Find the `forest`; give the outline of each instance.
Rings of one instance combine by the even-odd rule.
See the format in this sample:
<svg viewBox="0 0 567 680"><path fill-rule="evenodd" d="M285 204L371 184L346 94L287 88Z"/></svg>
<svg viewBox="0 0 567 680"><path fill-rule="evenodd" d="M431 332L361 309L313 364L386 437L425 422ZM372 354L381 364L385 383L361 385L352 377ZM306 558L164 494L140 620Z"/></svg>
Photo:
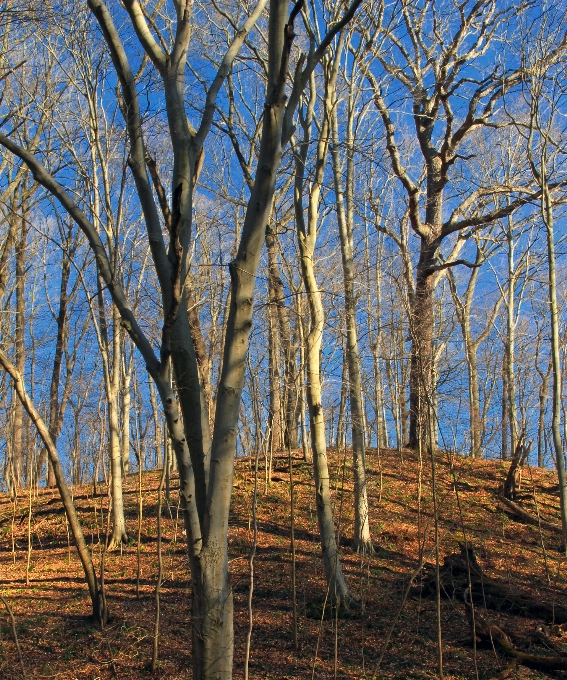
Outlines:
<svg viewBox="0 0 567 680"><path fill-rule="evenodd" d="M449 678L562 677L567 668L567 477L567 284L567 2L561 0L74 0L0 0L0 617L0 676L8 678L327 678ZM68 628L38 613L48 603ZM72 644L76 629L89 638Z"/></svg>

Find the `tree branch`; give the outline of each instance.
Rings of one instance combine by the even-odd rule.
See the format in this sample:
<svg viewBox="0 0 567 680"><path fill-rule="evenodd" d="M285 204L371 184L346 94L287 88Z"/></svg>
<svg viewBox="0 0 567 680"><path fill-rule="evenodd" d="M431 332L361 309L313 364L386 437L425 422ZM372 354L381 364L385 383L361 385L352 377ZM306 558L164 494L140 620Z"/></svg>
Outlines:
<svg viewBox="0 0 567 680"><path fill-rule="evenodd" d="M145 18L142 8L137 0L123 0L126 9L130 17L136 33L144 49L156 67L161 74L167 66L167 56L152 35Z"/></svg>
<svg viewBox="0 0 567 680"><path fill-rule="evenodd" d="M243 25L236 33L232 43L226 53L219 67L216 75L207 93L206 101L204 110L199 128L194 138L194 143L197 149L201 148L210 130L215 109L217 96L221 87L229 73L233 63L241 48L247 35L252 29L261 15L267 3L267 0L259 0L255 9Z"/></svg>

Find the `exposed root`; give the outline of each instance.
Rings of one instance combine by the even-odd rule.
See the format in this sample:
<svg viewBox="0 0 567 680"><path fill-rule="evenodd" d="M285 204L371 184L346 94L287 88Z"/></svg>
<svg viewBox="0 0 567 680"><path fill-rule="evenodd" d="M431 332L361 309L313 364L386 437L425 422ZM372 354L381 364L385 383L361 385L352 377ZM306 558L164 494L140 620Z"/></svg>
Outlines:
<svg viewBox="0 0 567 680"><path fill-rule="evenodd" d="M517 663L543 671L554 670L567 670L567 655L549 655L542 653L529 653L519 650L512 642L508 634L501 628L475 610L474 616L475 632L478 640L492 644L505 654L515 659ZM467 617L472 627L473 615L468 588L465 594L465 608ZM500 675L499 677L509 677Z"/></svg>
<svg viewBox="0 0 567 680"><path fill-rule="evenodd" d="M353 551L360 555L363 555L369 557L374 555L375 549L371 538L366 541L359 539L353 539L351 546Z"/></svg>
<svg viewBox="0 0 567 680"><path fill-rule="evenodd" d="M121 545L128 545L128 538L126 534L121 535L112 535L107 546L107 551L112 552L120 549Z"/></svg>
<svg viewBox="0 0 567 680"><path fill-rule="evenodd" d="M516 670L518 662L516 658L512 658L508 664L507 667L502 670L491 676L491 680L505 680L510 677L512 673Z"/></svg>

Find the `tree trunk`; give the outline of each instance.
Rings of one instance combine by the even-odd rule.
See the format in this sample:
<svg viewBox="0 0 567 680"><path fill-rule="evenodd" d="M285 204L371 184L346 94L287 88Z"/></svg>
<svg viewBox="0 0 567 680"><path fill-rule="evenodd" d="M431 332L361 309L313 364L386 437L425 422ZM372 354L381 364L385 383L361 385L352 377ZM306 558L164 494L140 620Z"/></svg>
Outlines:
<svg viewBox="0 0 567 680"><path fill-rule="evenodd" d="M516 274L514 271L514 238L512 222L510 219L507 235L508 245L508 286L507 309L507 332L506 339L507 345L505 354L506 364L506 378L508 419L510 431L510 452L512 456L516 449L518 441L517 422L515 367L515 284Z"/></svg>
<svg viewBox="0 0 567 680"><path fill-rule="evenodd" d="M508 407L507 366L508 362L506 357L507 351L507 343L505 343L503 360L502 365L502 384L501 407L501 450L502 460L506 460L509 458L508 451L508 421L509 411Z"/></svg>
<svg viewBox="0 0 567 680"><path fill-rule="evenodd" d="M67 486L56 448L50 437L48 429L27 394L22 375L0 349L0 363L13 379L18 398L28 413L47 449L51 464L70 527L83 568L91 600L94 619L99 621L103 626L107 618L107 611L99 592L97 579L90 551L86 543L70 492Z"/></svg>
<svg viewBox="0 0 567 680"><path fill-rule="evenodd" d="M123 504L122 479L122 456L118 409L118 394L113 390L109 393L108 406L109 430L109 451L111 467L112 524L112 534L109 542L108 549L113 550L119 547L122 542L127 543L128 539L126 531Z"/></svg>
<svg viewBox="0 0 567 680"><path fill-rule="evenodd" d="M548 391L549 375L546 373L541 375L542 381L539 392L539 406L538 429L537 449L538 453L538 467L545 468L545 403L548 396Z"/></svg>
<svg viewBox="0 0 567 680"><path fill-rule="evenodd" d="M283 292L277 282L279 275L277 268L276 241L269 225L266 232L266 243L268 254L268 333L269 367L269 412L270 440L267 448L272 451L278 451L283 449L282 427L281 418L282 407L281 380L279 366L279 357L278 306L279 302L278 298Z"/></svg>
<svg viewBox="0 0 567 680"><path fill-rule="evenodd" d="M15 345L15 366L21 376L25 375L25 284L26 262L27 219L25 215L21 220L21 231L15 246L16 272L16 300L15 333L14 337ZM23 442L24 410L22 402L18 398L14 406L13 434L12 455L14 478L14 485L17 490L22 484L23 462Z"/></svg>
<svg viewBox="0 0 567 680"><path fill-rule="evenodd" d="M337 428L335 442L335 448L338 450L346 447L346 435L345 420L347 395L348 391L347 372L347 363L345 351L343 347L342 355L341 370L341 388L338 414L337 421Z"/></svg>
<svg viewBox="0 0 567 680"><path fill-rule="evenodd" d="M332 109L327 111L331 121L331 132L332 138L331 153L343 271L345 319L346 323L346 344L345 351L348 368L353 460L354 490L354 508L355 518L354 525L353 548L358 552L373 551L369 525L366 477L364 411L360 370L360 361L357 334L356 319L355 274L353 258L353 232L354 210L352 190L354 179L352 137L353 111L349 107L347 142L347 182L346 211L342 179L342 171L339 153L339 135L335 93L332 91Z"/></svg>
<svg viewBox="0 0 567 680"><path fill-rule="evenodd" d="M425 436L428 431L427 424L428 402L433 399L434 339L434 277L429 268L434 260L437 246L430 243L422 237L419 262L417 269L416 285L410 315L411 359L410 376L410 411L409 446L417 449L420 436Z"/></svg>
<svg viewBox="0 0 567 680"><path fill-rule="evenodd" d="M109 541L108 550L113 550L119 547L122 542L127 543L128 539L126 531L123 503L122 474L122 453L119 416L119 394L121 357L120 318L116 307L112 304L113 328L113 346L112 369L105 370L106 380L106 389L108 405L109 437L109 455L111 467L112 525L112 534ZM102 308L101 313L105 313Z"/></svg>
<svg viewBox="0 0 567 680"><path fill-rule="evenodd" d="M299 385L299 375L296 364L296 347L292 337L290 318L290 308L285 302L285 294L284 285L279 270L277 258L278 246L277 235L269 224L266 233L266 242L268 257L268 271L271 300L273 299L277 313L277 319L279 331L280 347L283 353L284 367L283 381L284 385L283 394L280 398L283 403L284 420L283 443L286 448L298 449L299 444L298 422L301 399Z"/></svg>
<svg viewBox="0 0 567 680"><path fill-rule="evenodd" d="M542 152L541 177L542 194L541 207L541 213L546 228L548 263L548 281L551 335L552 373L552 435L556 458L559 486L560 505L562 529L562 550L567 552L567 480L564 451L561 436L561 405L562 395L559 330L555 256L554 227L552 200L546 174L545 156Z"/></svg>
<svg viewBox="0 0 567 680"><path fill-rule="evenodd" d="M367 287L368 293L367 300L368 310L367 308L368 333L371 340L371 348L373 361L374 388L376 443L378 448L384 448L389 446L385 410L383 377L381 369L382 335L381 325L382 321L382 287L381 256L383 244L380 235L375 268L375 293L374 304L377 323L377 327L374 337L372 331L371 316L372 296L371 292L370 259L368 244L368 231L366 228L365 240L367 279Z"/></svg>
<svg viewBox="0 0 567 680"><path fill-rule="evenodd" d="M256 272L265 240L266 226L269 222L282 148L282 129L285 104L285 85L290 35L286 27L288 16L287 0L271 0L268 33L268 79L256 176L249 200L237 254L230 265L231 287L222 368L217 396L214 433L210 462L215 475L208 489L206 510L203 514L203 549L192 559L192 574L194 603L193 628L193 677L197 680L227 680L232 677L233 641L233 599L228 570L228 519L233 479L237 429L252 319Z"/></svg>
<svg viewBox="0 0 567 680"><path fill-rule="evenodd" d="M59 390L64 350L67 342L67 320L68 296L67 289L70 275L71 265L70 255L66 248L62 255L62 265L58 315L56 320L57 326L56 344L51 377L49 408L49 433L54 446L56 447L63 420L63 409L59 401ZM38 484L45 464L47 461L47 487L54 487L56 483L55 476L48 458L47 448L42 448L36 469L36 484ZM66 246L69 247L71 234L69 229Z"/></svg>
<svg viewBox="0 0 567 680"><path fill-rule="evenodd" d="M157 404L154 385L152 379L149 382L150 400L154 426L154 438L156 453L156 466L158 469L162 467L163 463L162 450L162 426L160 422L160 413Z"/></svg>
<svg viewBox="0 0 567 680"><path fill-rule="evenodd" d="M297 325L299 333L300 360L299 375L300 385L298 391L300 401L299 405L300 409L301 429L303 456L304 461L310 464L314 462L311 448L309 444L309 439L307 431L307 426L305 414L305 408L307 403L306 388L306 377L307 369L305 357L306 347L303 316L302 311L303 304L301 298L297 299L298 306Z"/></svg>
<svg viewBox="0 0 567 680"><path fill-rule="evenodd" d="M320 355L322 335L324 326L324 313L321 297L313 271L312 261L313 251L302 244L300 247L303 276L307 294L311 317L311 326L307 339L307 398L310 420L311 444L314 468L317 514L322 547L325 571L329 592L334 599L340 597L340 601L345 604L352 599L345 582L340 563L332 511L325 433L325 422L323 410L320 377Z"/></svg>
<svg viewBox="0 0 567 680"><path fill-rule="evenodd" d="M212 396L210 382L210 363L205 341L201 327L197 302L192 289L187 290L188 307L188 316L191 334L197 362L199 369L199 373L208 415L210 429L212 430L214 424L212 420L213 412ZM191 287L188 279L187 289Z"/></svg>
<svg viewBox="0 0 567 680"><path fill-rule="evenodd" d="M132 347L130 350L129 360L126 359L126 347L124 343L123 350L123 361L122 384L122 422L121 447L122 471L123 475L127 475L129 471L130 447L130 422L131 400L131 384L133 365Z"/></svg>
<svg viewBox="0 0 567 680"><path fill-rule="evenodd" d="M331 597L345 605L353 600L345 581L340 562L332 511L325 433L325 422L322 401L320 377L320 352L325 319L321 293L314 274L314 261L320 194L329 140L329 126L327 117L323 125L317 145L317 153L314 177L310 188L307 226L305 225L303 205L304 176L307 154L310 141L313 109L316 95L314 77L311 83L311 95L306 116L302 121L304 135L296 161L295 172L295 212L302 276L310 312L310 327L307 339L307 398L310 420L311 441L313 457L317 513L328 592ZM337 62L331 77L336 80Z"/></svg>
<svg viewBox="0 0 567 680"><path fill-rule="evenodd" d="M482 252L477 248L476 267L470 277L464 297L464 302L459 298L455 281L453 275L449 271L449 284L462 334L468 378L469 404L469 429L471 441L470 448L470 458L480 457L482 453L482 424L481 420L477 356L477 348L480 341L474 341L472 336L470 319L471 307L480 265L482 261Z"/></svg>

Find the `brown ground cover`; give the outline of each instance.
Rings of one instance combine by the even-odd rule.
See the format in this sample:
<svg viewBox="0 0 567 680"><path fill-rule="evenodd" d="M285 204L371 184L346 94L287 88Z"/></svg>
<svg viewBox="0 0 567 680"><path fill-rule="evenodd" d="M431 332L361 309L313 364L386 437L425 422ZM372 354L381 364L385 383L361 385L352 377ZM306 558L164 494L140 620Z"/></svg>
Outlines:
<svg viewBox="0 0 567 680"><path fill-rule="evenodd" d="M295 455L294 468L296 507L297 588L300 650L295 652L292 643L289 481L287 457L275 458L272 484L266 485L263 469L259 474L258 543L255 561L254 614L250 678L371 678L391 626L395 625L376 677L380 678L437 678L436 600L409 596L397 616L410 579L420 561L434 562L434 531L430 461L410 451L385 450L368 453L371 524L376 550L371 558L354 554L347 546L352 527L352 489L349 452L330 452L333 497L348 583L363 604L363 612L320 620L325 594L310 469ZM136 594L138 476L127 477L125 499L131 545L106 556L106 588L113 621L102 631L88 619L89 601L78 559L68 541L66 523L56 491L41 490L32 503L30 566L27 570L28 497L24 491L14 505L6 495L0 496L0 591L12 606L28 678L80 679L191 678L190 576L185 558L183 529L174 500L163 521L164 580L161 591L160 666L154 677L149 670L155 608L158 472L143 475L143 517L139 598ZM485 574L554 604L567 607L564 557L558 550L558 536L516 521L498 507L497 495L506 473L505 464L440 455L437 473L441 557L457 552L465 537L472 545ZM235 678L242 677L246 629L253 478L249 458L237 462L229 538L230 564L235 595ZM507 660L488 645L473 647L462 600L445 598L442 603L443 660L446 678L490 678L507 665ZM535 514L534 494L541 517L558 523L557 478L553 472L527 468L523 473L520 496L523 506ZM74 488L75 500L97 565L101 558L108 499L87 485ZM0 611L0 679L23 678L5 610ZM540 621L490 610L489 619L519 636L530 636ZM520 666L510 677L523 678L551 677L539 671Z"/></svg>

